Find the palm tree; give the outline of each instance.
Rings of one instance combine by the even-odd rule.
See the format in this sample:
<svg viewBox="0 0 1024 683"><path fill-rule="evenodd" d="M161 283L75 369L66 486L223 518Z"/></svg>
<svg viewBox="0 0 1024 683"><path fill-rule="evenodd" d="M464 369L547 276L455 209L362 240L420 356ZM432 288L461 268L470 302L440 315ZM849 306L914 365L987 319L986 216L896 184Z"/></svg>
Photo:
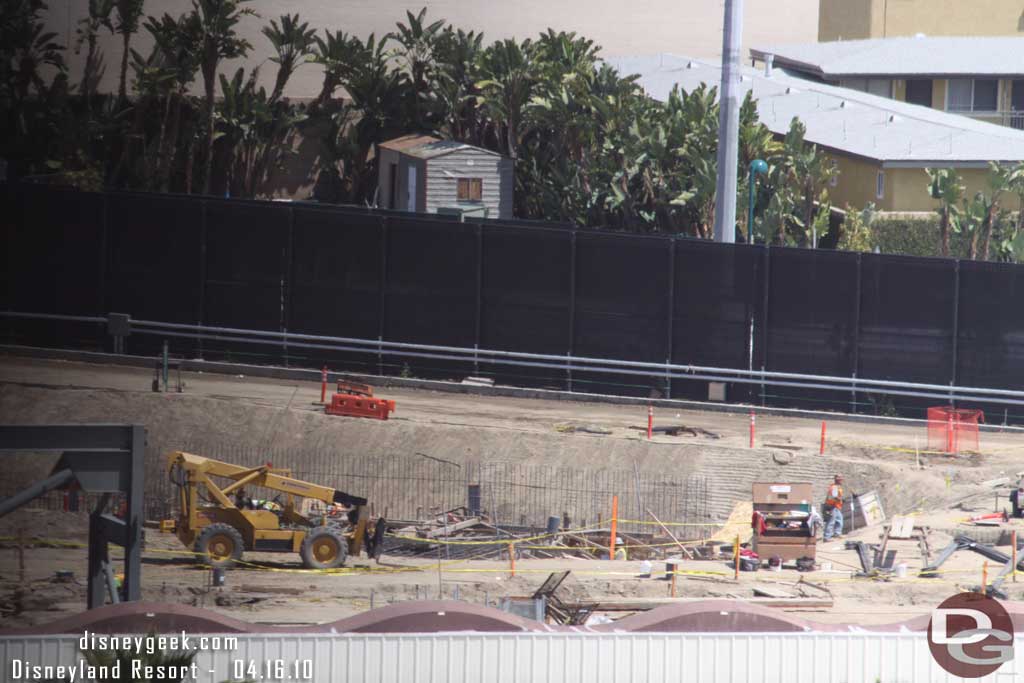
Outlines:
<svg viewBox="0 0 1024 683"><path fill-rule="evenodd" d="M270 26L263 28L262 32L271 42L277 55L270 60L279 66L270 100L275 103L282 95L286 84L293 72L311 55L316 30L308 28L308 22L301 23L298 13L293 16L285 14L280 17L281 22L280 27L275 20L271 20Z"/></svg>
<svg viewBox="0 0 1024 683"><path fill-rule="evenodd" d="M117 22L114 29L122 37L122 58L120 71L118 96L121 103L125 102L127 98L126 81L130 54L130 46L131 36L138 30L144 7L145 0L114 0L114 8L117 14Z"/></svg>
<svg viewBox="0 0 1024 683"><path fill-rule="evenodd" d="M252 44L236 34L236 26L243 17L257 15L252 9L241 7L247 0L193 0L193 15L199 30L200 40L200 69L203 78L206 115L206 130L203 193L209 194L212 183L213 146L215 133L215 91L218 67L222 59L232 59L246 56Z"/></svg>
<svg viewBox="0 0 1024 683"><path fill-rule="evenodd" d="M959 211L958 206L963 196L964 188L956 171L949 168L942 168L936 169L926 168L925 171L928 175L930 180L928 188L931 197L939 201L941 206L937 209L940 219L940 244L942 257L948 257L950 252L950 229L959 229Z"/></svg>

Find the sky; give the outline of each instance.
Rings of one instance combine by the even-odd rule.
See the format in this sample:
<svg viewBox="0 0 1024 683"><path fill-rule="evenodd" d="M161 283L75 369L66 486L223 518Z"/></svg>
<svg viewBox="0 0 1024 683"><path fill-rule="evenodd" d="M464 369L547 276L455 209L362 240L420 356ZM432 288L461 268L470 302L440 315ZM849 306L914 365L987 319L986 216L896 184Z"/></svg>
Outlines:
<svg viewBox="0 0 1024 683"><path fill-rule="evenodd" d="M340 29L364 38L373 31L378 37L394 29L396 21L405 21L405 13L427 7L429 19L444 19L465 30L483 31L485 42L512 37L519 39L534 37L548 28L576 32L602 45L604 55L617 56L668 53L697 57L717 57L721 54L723 0L525 0L423 0L411 4L397 0L252 0L246 4L261 16L245 18L240 31L254 47L247 60L226 62L220 72L232 73L239 67L263 64L260 81L270 89L277 66L266 61L271 54L269 42L259 31L270 19L296 12L315 29ZM748 0L744 1L743 56L747 57L746 46L757 44L816 41L818 17L818 0ZM74 41L77 22L87 14L88 0L48 0L48 26L63 41ZM294 97L312 97L319 93L322 75L315 65L304 65L293 75L285 94ZM101 88L115 90L121 54L120 41L106 34L101 42L107 67ZM180 14L191 8L191 0L147 0L145 10L148 15ZM85 53L75 55L72 49L67 56L72 84L80 80ZM133 40L133 48L146 55L152 44L143 29Z"/></svg>

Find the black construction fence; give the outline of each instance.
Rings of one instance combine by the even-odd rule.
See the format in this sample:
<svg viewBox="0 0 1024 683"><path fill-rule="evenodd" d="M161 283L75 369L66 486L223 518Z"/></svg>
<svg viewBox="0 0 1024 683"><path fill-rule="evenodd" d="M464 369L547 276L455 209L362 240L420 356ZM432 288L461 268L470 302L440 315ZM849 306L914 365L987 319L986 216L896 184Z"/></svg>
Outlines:
<svg viewBox="0 0 1024 683"><path fill-rule="evenodd" d="M79 315L126 313L141 320L497 350L1006 389L1024 389L1024 267L1018 265L751 245L726 245L675 236L626 234L523 221L457 221L442 217L313 204L138 193L82 193L49 186L17 184L0 190L7 249L2 307L9 311ZM459 380L468 375L491 377L499 383L643 397L708 399L709 382L430 358L169 337L172 355L304 367L330 366L333 370ZM905 396L882 390L841 392L732 381L725 386L727 401L922 417L926 406L946 403L943 399ZM2 323L5 343L65 348L113 350L104 324L5 319ZM1020 405L980 404L990 422L1024 421ZM128 354L157 354L164 339L133 334L127 341Z"/></svg>

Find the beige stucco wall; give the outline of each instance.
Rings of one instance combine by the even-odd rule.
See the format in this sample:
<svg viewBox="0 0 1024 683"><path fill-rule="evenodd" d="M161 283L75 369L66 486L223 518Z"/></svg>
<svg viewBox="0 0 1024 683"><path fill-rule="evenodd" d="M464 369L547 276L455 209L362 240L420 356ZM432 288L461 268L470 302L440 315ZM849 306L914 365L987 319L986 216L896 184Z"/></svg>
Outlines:
<svg viewBox="0 0 1024 683"><path fill-rule="evenodd" d="M893 98L899 101L906 101L906 81L901 79L893 79Z"/></svg>
<svg viewBox="0 0 1024 683"><path fill-rule="evenodd" d="M1021 35L1024 30L1024 5L1018 0L885 0L883 28L884 34L871 37L907 36L922 33L935 36L944 35L969 36ZM847 0L855 3L862 0Z"/></svg>
<svg viewBox="0 0 1024 683"><path fill-rule="evenodd" d="M818 41L823 42L838 40L851 40L869 38L872 34L872 24L873 5L878 4L878 0L820 0L819 7L818 32Z"/></svg>
<svg viewBox="0 0 1024 683"><path fill-rule="evenodd" d="M875 199L876 179L877 171L881 169L878 163L837 154L831 154L838 170L835 187L829 187L829 194L833 205L839 208L844 208L848 205L856 209L862 209L867 203L872 202L880 209L886 209L882 205L883 200Z"/></svg>
<svg viewBox="0 0 1024 683"><path fill-rule="evenodd" d="M945 110L945 105L947 86L947 81L944 79L933 79L932 104L932 108L940 110Z"/></svg>
<svg viewBox="0 0 1024 683"><path fill-rule="evenodd" d="M928 189L928 177L923 168L883 168L881 163L833 153L831 157L835 160L839 173L835 186L828 189L834 207L844 208L848 205L855 209L860 209L872 202L878 210L906 212L935 210L937 202L930 197ZM988 168L959 168L958 172L966 189L963 197L969 198L979 191L986 191L988 186ZM878 171L884 171L884 196L880 199L875 196Z"/></svg>
<svg viewBox="0 0 1024 683"><path fill-rule="evenodd" d="M891 211L922 211L936 209L939 203L930 197L928 190L928 177L923 168L907 168L893 169L885 169L886 175L888 201L885 208ZM987 168L961 168L957 170L965 187L964 198L970 198L979 191L987 191L988 173Z"/></svg>
<svg viewBox="0 0 1024 683"><path fill-rule="evenodd" d="M1016 0L819 0L819 41L845 40L902 36L909 36L918 33L935 36L947 35L972 36L1024 35L1024 4Z"/></svg>

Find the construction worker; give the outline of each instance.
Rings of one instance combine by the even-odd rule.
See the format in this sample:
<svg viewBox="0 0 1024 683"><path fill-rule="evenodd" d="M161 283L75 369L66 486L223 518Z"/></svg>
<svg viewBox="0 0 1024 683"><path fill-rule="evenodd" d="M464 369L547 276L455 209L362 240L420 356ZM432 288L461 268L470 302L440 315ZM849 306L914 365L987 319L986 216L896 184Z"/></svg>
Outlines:
<svg viewBox="0 0 1024 683"><path fill-rule="evenodd" d="M1024 477L1018 481L1015 489L1010 492L1009 498L1012 505L1012 513L1013 517L1018 518L1024 517Z"/></svg>
<svg viewBox="0 0 1024 683"><path fill-rule="evenodd" d="M628 555L627 550L625 546L621 537L617 537L615 540L616 544L615 560L628 560Z"/></svg>
<svg viewBox="0 0 1024 683"><path fill-rule="evenodd" d="M834 536L841 536L843 531L843 517L842 512L844 492L843 487L843 477L837 473L834 477L834 483L828 487L827 495L824 508L825 517L827 518L823 536L823 541L828 541Z"/></svg>

